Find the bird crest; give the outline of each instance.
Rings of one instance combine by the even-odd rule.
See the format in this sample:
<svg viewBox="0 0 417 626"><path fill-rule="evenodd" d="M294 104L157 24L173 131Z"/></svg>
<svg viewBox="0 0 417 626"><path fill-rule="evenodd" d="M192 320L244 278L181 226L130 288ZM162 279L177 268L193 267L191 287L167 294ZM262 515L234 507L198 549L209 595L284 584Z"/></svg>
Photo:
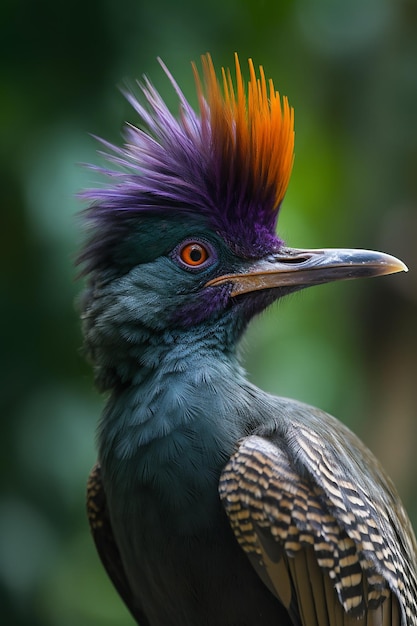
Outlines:
<svg viewBox="0 0 417 626"><path fill-rule="evenodd" d="M245 84L237 53L235 57L235 81L230 70L222 68L221 79L217 77L211 55L202 55L202 74L193 66L198 98L198 112L194 111L175 80L164 64L160 62L179 98L180 114L176 118L146 76L141 86L143 104L131 92L125 95L140 117L140 126L126 125L126 142L121 148L100 140L106 148L105 159L118 166L117 170L93 167L108 176L111 182L102 188L90 189L81 195L91 203L85 214L93 226L93 234L80 257L88 272L99 266L111 246L119 244L124 223L128 232L132 230L132 219L146 215L167 214L171 220L174 212L199 216L238 252L253 258L277 247L281 244L275 233L278 210L287 188L293 164L294 134L293 110L285 96L282 100L271 79L267 80L261 65L257 76L253 62L249 59L249 82Z"/></svg>
<svg viewBox="0 0 417 626"><path fill-rule="evenodd" d="M267 210L277 211L283 199L288 185L293 163L294 141L294 129L293 112L285 96L281 102L280 94L275 89L272 79L267 80L262 66L258 67L261 76L257 77L252 59L248 60L250 77L247 87L243 78L238 55L235 54L236 85L234 84L230 70L222 67L222 81L218 82L211 56L208 54L202 57L203 84L195 64L193 68L199 101L201 121L201 132L204 144L210 146L214 163L221 163L225 171L229 171L230 180L237 178L236 184L237 190L244 194L249 190L255 193L262 190L269 199Z"/></svg>

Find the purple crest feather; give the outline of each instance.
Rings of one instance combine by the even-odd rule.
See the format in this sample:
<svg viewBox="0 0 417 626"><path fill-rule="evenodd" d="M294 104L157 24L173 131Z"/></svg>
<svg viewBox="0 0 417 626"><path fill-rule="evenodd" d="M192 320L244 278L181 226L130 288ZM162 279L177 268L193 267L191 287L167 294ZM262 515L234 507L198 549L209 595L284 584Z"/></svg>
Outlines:
<svg viewBox="0 0 417 626"><path fill-rule="evenodd" d="M105 187L86 190L80 195L91 203L85 214L86 220L93 230L79 259L88 273L100 266L105 247L116 246L125 229L129 229L135 216L159 213L171 216L190 213L200 215L213 230L221 235L237 253L254 258L282 244L275 233L278 210L286 190L292 168L294 139L293 112L284 97L283 104L271 81L267 82L260 66L260 78L256 77L253 62L249 60L250 80L246 89L236 54L236 86L229 71L222 69L222 81L218 82L210 55L202 57L204 84L193 65L199 100L199 114L194 111L165 65L159 60L179 99L180 110L178 118L173 115L159 94L146 77L140 86L144 99L143 105L131 92L125 95L139 116L142 128L127 124L124 145L119 147L99 139L105 150L102 154L116 169L91 166L93 170L105 175L110 181Z"/></svg>

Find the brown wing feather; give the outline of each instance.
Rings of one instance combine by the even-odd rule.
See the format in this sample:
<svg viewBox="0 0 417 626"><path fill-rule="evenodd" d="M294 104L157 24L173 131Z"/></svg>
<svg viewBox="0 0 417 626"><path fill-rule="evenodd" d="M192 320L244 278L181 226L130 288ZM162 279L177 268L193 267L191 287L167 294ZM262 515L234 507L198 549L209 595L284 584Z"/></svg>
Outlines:
<svg viewBox="0 0 417 626"><path fill-rule="evenodd" d="M401 595L401 580L398 589L389 583L374 562L365 559L362 548L365 535L369 535L368 542L375 541L377 550L381 548L378 533L372 525L366 528L366 517L353 520L354 514L340 506L340 512L330 502L328 493L307 475L301 476L290 462L287 455L274 443L258 436L252 436L244 439L222 473L219 489L222 500L237 539L261 577L286 607L294 622L303 626L401 626L400 600L404 609L408 600ZM351 537L346 531L342 517L348 518L352 529ZM417 622L411 619L402 625L414 626ZM350 498L354 498L351 484Z"/></svg>
<svg viewBox="0 0 417 626"><path fill-rule="evenodd" d="M136 603L123 567L118 547L114 538L106 504L106 499L101 479L101 472L100 465L97 463L93 468L89 476L87 486L87 513L90 527L97 550L103 565L114 586L125 604L137 622L141 626L149 626L149 622L141 610Z"/></svg>

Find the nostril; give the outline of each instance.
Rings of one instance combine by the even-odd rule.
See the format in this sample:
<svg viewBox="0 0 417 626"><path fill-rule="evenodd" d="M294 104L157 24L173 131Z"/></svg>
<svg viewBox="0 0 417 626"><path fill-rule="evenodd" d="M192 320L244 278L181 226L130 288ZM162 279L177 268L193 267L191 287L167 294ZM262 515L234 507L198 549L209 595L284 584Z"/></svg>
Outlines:
<svg viewBox="0 0 417 626"><path fill-rule="evenodd" d="M305 262L309 260L311 258L307 256L299 256L297 257L287 257L280 259L280 262L286 264L300 264Z"/></svg>
<svg viewBox="0 0 417 626"><path fill-rule="evenodd" d="M279 262L280 264L297 265L305 263L311 259L311 255L293 255L295 256L287 255L278 255L270 257L269 261L273 263Z"/></svg>

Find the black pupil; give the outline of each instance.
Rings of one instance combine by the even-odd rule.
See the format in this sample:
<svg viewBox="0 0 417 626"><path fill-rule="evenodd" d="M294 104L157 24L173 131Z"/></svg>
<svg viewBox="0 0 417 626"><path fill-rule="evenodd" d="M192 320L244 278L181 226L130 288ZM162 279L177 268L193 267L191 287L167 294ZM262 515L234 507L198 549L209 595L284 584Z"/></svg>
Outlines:
<svg viewBox="0 0 417 626"><path fill-rule="evenodd" d="M190 252L190 257L193 262L197 262L201 260L202 256L202 252L200 247L195 246L195 247L192 248Z"/></svg>

